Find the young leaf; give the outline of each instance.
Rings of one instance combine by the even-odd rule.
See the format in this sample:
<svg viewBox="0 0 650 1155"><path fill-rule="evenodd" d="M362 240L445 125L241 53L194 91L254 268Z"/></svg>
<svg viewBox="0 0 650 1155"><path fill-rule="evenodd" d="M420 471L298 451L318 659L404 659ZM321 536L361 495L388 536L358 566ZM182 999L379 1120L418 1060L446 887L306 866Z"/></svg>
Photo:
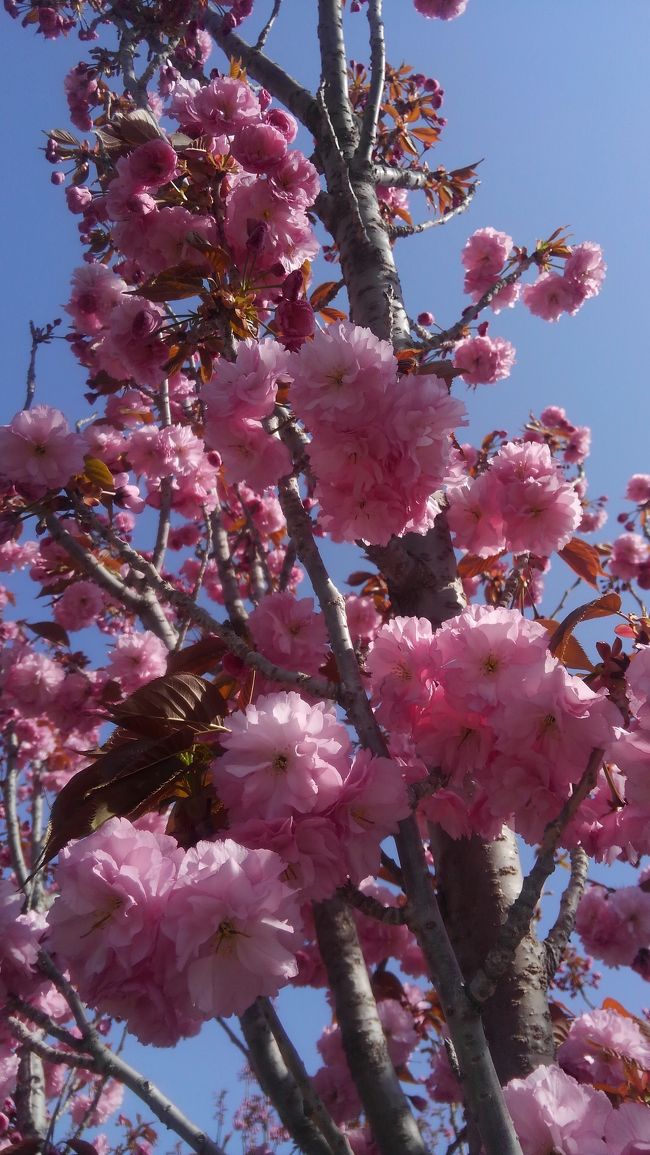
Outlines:
<svg viewBox="0 0 650 1155"><path fill-rule="evenodd" d="M572 538L564 548L558 551L559 555L573 571L589 584L597 588L597 577L603 574L599 555L595 547L579 538Z"/></svg>

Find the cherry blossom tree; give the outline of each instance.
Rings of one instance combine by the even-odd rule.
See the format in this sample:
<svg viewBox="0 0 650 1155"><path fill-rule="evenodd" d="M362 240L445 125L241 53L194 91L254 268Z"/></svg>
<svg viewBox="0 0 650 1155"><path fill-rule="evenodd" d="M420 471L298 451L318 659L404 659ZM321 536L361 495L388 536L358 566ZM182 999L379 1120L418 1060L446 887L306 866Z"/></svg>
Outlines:
<svg viewBox="0 0 650 1155"><path fill-rule="evenodd" d="M320 75L310 92L274 61L271 50L282 1L192 2L4 3L9 14L48 39L77 34L88 53L64 78L72 127L50 131L45 154L79 224L81 258L70 276L66 340L87 374L87 402L67 417L36 392L36 354L61 325L34 326L26 405L0 432L0 570L25 573L46 613L0 589L4 855L0 896L2 1021L0 1147L18 1154L150 1152L166 1128L198 1155L223 1155L223 1140L195 1124L120 1054L120 1026L147 1045L172 1048L216 1018L259 1084L236 1121L247 1151L275 1151L284 1142L309 1155L417 1155L440 1151L493 1155L641 1155L650 1151L650 1028L613 999L580 1014L562 1000L595 986L592 959L650 976L650 881L646 871L618 891L587 880L590 860L637 864L650 850L650 625L643 599L650 582L650 475L631 476L619 536L601 545L586 539L604 526L604 505L587 498L589 431L549 404L517 431L488 431L479 447L462 440L473 393L508 376L516 350L488 324L504 309L523 308L549 323L575 313L600 291L606 268L597 242L573 242L561 228L528 248L490 226L476 229L459 251L468 306L444 327L406 302L395 261L398 240L459 218L478 188L476 165L450 170L429 160L444 128L440 83L391 58L380 0L317 0ZM331 1016L317 1044L323 1065L310 1075L272 1001L291 985L326 991ZM573 570L574 609L544 607L544 579L555 554ZM543 888L558 865L568 867L564 890L545 937L536 929ZM140 1099L144 1116L121 1117L122 1137L114 1148L101 1128L119 1108L124 1087ZM337 543L356 544L361 560L345 596L335 583ZM422 20L460 18L468 0L413 0ZM367 26L368 64L349 61L344 32L352 19ZM591 658L573 632L591 619L606 633ZM533 849L525 876L519 859L522 843Z"/></svg>

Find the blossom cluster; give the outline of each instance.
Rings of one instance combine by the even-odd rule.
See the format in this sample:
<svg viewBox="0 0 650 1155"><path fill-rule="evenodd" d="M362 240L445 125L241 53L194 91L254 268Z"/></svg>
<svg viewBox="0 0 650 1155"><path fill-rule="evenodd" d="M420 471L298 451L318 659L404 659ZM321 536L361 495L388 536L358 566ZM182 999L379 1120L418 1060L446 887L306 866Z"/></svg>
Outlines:
<svg viewBox="0 0 650 1155"><path fill-rule="evenodd" d="M414 757L425 762L439 777L439 789L421 804L423 811L456 838L476 833L489 839L497 836L503 823L511 825L529 842L536 843L582 776L593 748L612 745L621 716L602 691L595 693L547 652L547 630L514 611L473 606L448 621L434 634L426 619L396 618L378 631L367 660L379 719L412 746Z"/></svg>
<svg viewBox="0 0 650 1155"><path fill-rule="evenodd" d="M488 557L506 550L516 554L529 552L545 558L568 543L582 520L582 508L575 486L566 481L546 444L507 442L494 457L485 470L448 491L449 523L454 535L455 545L481 557Z"/></svg>
<svg viewBox="0 0 650 1155"><path fill-rule="evenodd" d="M180 1037L196 1033L205 1017L243 1012L258 995L273 995L296 972L295 951L299 941L299 919L292 893L281 877L286 865L270 850L247 850L229 839L219 843L200 842L185 853L173 838L113 818L98 831L62 852L56 875L60 892L48 915L48 945L62 965L68 968L83 997L112 1017L123 1018L140 1040L162 1046L175 1044Z"/></svg>
<svg viewBox="0 0 650 1155"><path fill-rule="evenodd" d="M376 338L369 330L343 322L319 332L292 357L291 407L310 432L309 461L317 479L314 493L321 506L321 525L334 541L352 541L359 538L374 544L386 544L391 535L411 530L423 532L432 525L440 507L435 495L450 469L452 431L466 422L464 405L450 396L445 382L431 375L406 375L397 385L397 365L391 345Z"/></svg>

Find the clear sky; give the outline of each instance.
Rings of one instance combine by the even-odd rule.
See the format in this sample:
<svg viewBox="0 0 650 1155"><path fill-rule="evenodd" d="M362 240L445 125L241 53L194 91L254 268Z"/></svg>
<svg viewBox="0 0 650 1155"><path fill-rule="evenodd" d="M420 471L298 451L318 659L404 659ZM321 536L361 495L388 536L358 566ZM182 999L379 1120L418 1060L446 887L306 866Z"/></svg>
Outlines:
<svg viewBox="0 0 650 1155"><path fill-rule="evenodd" d="M591 495L610 494L610 532L630 473L650 471L648 444L647 328L650 299L648 288L650 154L647 145L650 4L642 0L470 0L465 16L446 24L417 16L411 0L385 0L389 61L406 61L439 80L447 94L443 111L449 122L434 158L451 169L482 158L481 187L470 210L444 227L398 243L400 268L411 315L428 308L444 326L456 320L465 304L459 253L469 233L487 224L510 233L518 244L531 246L559 226L568 225L575 239L602 243L610 271L602 294L575 316L550 326L520 308L492 320L491 334L505 336L517 346L517 364L509 380L466 395L474 441L494 427L516 432L529 413L550 404L563 405L572 421L593 427L592 455L588 467ZM65 210L63 191L49 185L50 169L39 150L42 129L69 126L62 85L63 74L85 54L76 39L47 44L1 14L0 110L6 173L0 187L0 219L4 221L2 318L5 389L0 403L0 421L7 421L23 403L30 317L38 324L60 314L68 293L70 271L80 260L75 221ZM130 1055L175 1094L181 1106L203 1125L210 1126L213 1092L232 1081L240 1060L222 1045L212 1025L175 1055L134 1048ZM282 14L267 49L312 88L317 84L314 0L284 0ZM37 399L63 408L71 418L87 414L82 376L64 341L40 352ZM313 996L300 992L281 1002L301 1041L314 1040L323 1020ZM613 975L605 969L605 987L635 1010L648 1000L647 987L632 975ZM348 16L350 56L366 60L364 15ZM245 24L255 32L271 7L270 0L256 0L257 18ZM343 579L350 568L348 553L335 576ZM305 1055L314 1070L313 1045ZM216 51L210 64L222 64Z"/></svg>

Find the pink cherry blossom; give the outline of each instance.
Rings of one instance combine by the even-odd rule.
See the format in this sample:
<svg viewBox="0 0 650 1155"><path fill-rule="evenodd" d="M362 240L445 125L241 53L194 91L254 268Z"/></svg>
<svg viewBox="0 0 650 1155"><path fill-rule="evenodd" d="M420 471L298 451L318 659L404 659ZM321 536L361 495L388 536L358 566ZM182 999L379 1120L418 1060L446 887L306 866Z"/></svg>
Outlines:
<svg viewBox="0 0 650 1155"><path fill-rule="evenodd" d="M625 495L627 499L641 505L650 501L650 474L634 474L629 480L626 489Z"/></svg>
<svg viewBox="0 0 650 1155"><path fill-rule="evenodd" d="M459 370L464 381L469 385L492 384L509 375L515 359L515 351L513 346L503 338L478 337L462 340L455 348L453 363L454 367Z"/></svg>
<svg viewBox="0 0 650 1155"><path fill-rule="evenodd" d="M585 298L582 288L561 275L554 273L543 273L535 282L524 286L521 296L526 307L535 315L552 322L558 321L562 313L574 314L581 306Z"/></svg>
<svg viewBox="0 0 650 1155"><path fill-rule="evenodd" d="M553 1148L568 1155L609 1155L604 1139L605 1128L612 1109L610 1102L602 1092L581 1085L556 1066L542 1066L533 1071L526 1079L512 1079L504 1089L506 1103L513 1120L524 1155L548 1155Z"/></svg>
<svg viewBox="0 0 650 1155"><path fill-rule="evenodd" d="M227 752L213 763L212 770L218 793L235 818L241 821L252 812L266 819L311 812L322 813L339 797L349 766L348 760L350 744L346 730L322 702L311 706L294 691L261 696L243 712L229 716L229 732L220 739Z"/></svg>
<svg viewBox="0 0 650 1155"><path fill-rule="evenodd" d="M70 314L77 330L82 333L91 335L100 331L107 323L113 308L119 303L127 289L127 283L105 266L96 261L76 269L72 276L72 295L65 309Z"/></svg>
<svg viewBox="0 0 650 1155"><path fill-rule="evenodd" d="M283 133L268 123L261 123L250 125L245 125L238 129L234 137L231 148L232 154L246 171L261 174L271 172L280 164L287 152L287 140Z"/></svg>
<svg viewBox="0 0 650 1155"><path fill-rule="evenodd" d="M650 549L642 536L638 534L629 532L621 535L614 541L609 562L609 569L613 577L626 581L631 581L639 576L640 567L646 563L650 554Z"/></svg>
<svg viewBox="0 0 650 1155"><path fill-rule="evenodd" d="M573 247L571 254L566 261L563 274L566 280L577 287L585 299L591 298L599 293L605 277L606 268L601 247L593 242L585 242Z"/></svg>
<svg viewBox="0 0 650 1155"><path fill-rule="evenodd" d="M558 1050L558 1061L562 1068L581 1083L604 1084L616 1088L627 1083L628 1077L627 1065L634 1063L643 1071L650 1073L650 1042L644 1037L638 1024L631 1018L624 1017L611 1010L596 1010L582 1015L573 1021L567 1037Z"/></svg>
<svg viewBox="0 0 650 1155"><path fill-rule="evenodd" d="M0 427L0 468L3 475L19 486L26 486L34 496L40 496L49 490L58 490L68 482L73 474L83 471L83 461L85 449L83 438L78 434L71 432L62 412L45 405L38 405L29 410L23 410L14 417L9 425Z"/></svg>
<svg viewBox="0 0 650 1155"><path fill-rule="evenodd" d="M312 598L297 599L287 591L265 596L249 616L249 623L256 646L268 658L277 664L316 674L325 660L327 636L322 614L314 613L314 602Z"/></svg>
<svg viewBox="0 0 650 1155"><path fill-rule="evenodd" d="M69 585L55 604L54 611L55 620L66 630L74 631L86 628L96 623L98 618L105 608L106 598L102 591L92 582L87 580L82 580Z"/></svg>
<svg viewBox="0 0 650 1155"><path fill-rule="evenodd" d="M297 927L297 912L290 888L280 880L286 866L274 852L266 850L249 850L228 839L221 843L200 842L185 855L179 877L166 905L163 933L174 944L179 968L186 976L189 992L197 1008L206 1016L240 1014L260 995L274 995L298 971L294 953L300 943Z"/></svg>
<svg viewBox="0 0 650 1155"><path fill-rule="evenodd" d="M119 681L125 694L131 693L141 685L165 674L167 663L167 650L163 643L153 633L146 631L119 637L112 651L107 667L108 676Z"/></svg>
<svg viewBox="0 0 650 1155"><path fill-rule="evenodd" d="M463 14L467 6L468 0L414 0L416 10L428 18L437 18L445 20L453 19Z"/></svg>

